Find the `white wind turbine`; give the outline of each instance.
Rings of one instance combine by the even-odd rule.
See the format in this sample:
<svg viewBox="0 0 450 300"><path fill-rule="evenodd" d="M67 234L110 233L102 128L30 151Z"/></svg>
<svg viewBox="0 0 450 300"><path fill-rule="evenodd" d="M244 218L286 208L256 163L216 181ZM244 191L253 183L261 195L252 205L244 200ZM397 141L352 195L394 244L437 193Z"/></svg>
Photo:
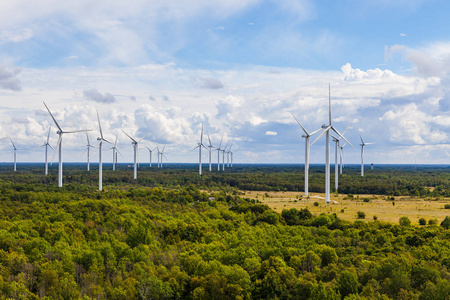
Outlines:
<svg viewBox="0 0 450 300"><path fill-rule="evenodd" d="M97 110L97 115L99 127L100 137L97 138L98 142L99 141L98 145L99 151L99 191L102 191L102 146L103 142L108 142L106 143L112 144L112 143L105 139L104 139L100 122L98 111Z"/></svg>
<svg viewBox="0 0 450 300"><path fill-rule="evenodd" d="M199 175L202 175L202 171L201 154L201 149L202 147L209 151L209 150L203 143L203 125L202 123L201 132L201 136L200 141L196 147L191 150L191 151L197 149L198 147L199 151Z"/></svg>
<svg viewBox="0 0 450 300"><path fill-rule="evenodd" d="M164 154L165 147L164 145L161 151L162 152L159 152L161 158L160 159L160 163L162 169L163 167L163 157L166 158L167 161L167 158Z"/></svg>
<svg viewBox="0 0 450 300"><path fill-rule="evenodd" d="M342 174L344 162L344 153L343 151L346 144L346 143L343 145L338 147L340 147L340 174Z"/></svg>
<svg viewBox="0 0 450 300"><path fill-rule="evenodd" d="M62 187L63 182L62 178L63 172L63 161L62 144L62 140L63 134L70 133L83 132L92 131L90 130L85 130L67 131L63 131L50 111L45 102L43 102L45 106L53 120L58 129L57 133L59 136L58 140L52 160L52 163L56 153L56 149L59 149L59 154L58 175L58 187Z"/></svg>
<svg viewBox="0 0 450 300"><path fill-rule="evenodd" d="M143 136L140 140L137 140L132 137L122 130L123 134L124 133L131 139L134 151L134 179L137 179L137 167L138 149L138 144L151 132L149 132Z"/></svg>
<svg viewBox="0 0 450 300"><path fill-rule="evenodd" d="M233 154L239 151L239 149L238 149L234 151L235 152L231 151L231 147L230 146L229 150L231 158L231 169L233 166Z"/></svg>
<svg viewBox="0 0 450 300"><path fill-rule="evenodd" d="M49 144L49 140L51 129L51 125L50 125L47 137L46 143L45 143L40 147L45 147L45 176L49 175L48 174L48 147L49 147L54 150L56 150Z"/></svg>
<svg viewBox="0 0 450 300"><path fill-rule="evenodd" d="M18 147L17 149L11 138L9 138L14 150L14 171L16 171L16 153L18 149L19 151Z"/></svg>
<svg viewBox="0 0 450 300"><path fill-rule="evenodd" d="M323 132L317 138L311 145L313 144L325 134L326 135L325 156L325 202L330 204L330 130L332 130L342 138L350 145L354 148L352 144L336 129L332 126L331 101L331 97L330 84L329 87L329 125L322 125Z"/></svg>
<svg viewBox="0 0 450 300"><path fill-rule="evenodd" d="M227 143L223 149L221 149L222 155L222 170L225 171L225 152L229 142L227 142Z"/></svg>
<svg viewBox="0 0 450 300"><path fill-rule="evenodd" d="M149 166L151 169L152 165L152 152L156 149L151 150L153 149L151 149L147 146L145 147L148 149L150 158Z"/></svg>
<svg viewBox="0 0 450 300"><path fill-rule="evenodd" d="M223 139L223 136L222 136L219 146L220 147L216 147L217 151L218 158L217 165L218 171L220 171L220 152L222 151L221 147Z"/></svg>
<svg viewBox="0 0 450 300"><path fill-rule="evenodd" d="M90 148L96 148L90 144L90 140L89 139L88 134L86 131L87 145L85 151L81 154L84 155L87 151L87 171L90 171Z"/></svg>
<svg viewBox="0 0 450 300"><path fill-rule="evenodd" d="M339 150L341 149L340 145L340 141L341 137L339 137L339 138L332 135L333 139L333 142L335 142L335 189L337 192L338 188L338 165L339 167L338 158L338 148ZM342 134L343 136L351 126L351 123ZM342 161L342 158L341 159Z"/></svg>
<svg viewBox="0 0 450 300"><path fill-rule="evenodd" d="M120 153L117 148L118 134L120 133L117 133L116 136L116 138L112 148L109 149L110 150L112 149L113 150L112 154L113 152L113 172L116 168L117 162L117 153Z"/></svg>
<svg viewBox="0 0 450 300"><path fill-rule="evenodd" d="M317 132L321 130L321 128L318 129L310 133L309 134L306 130L294 115L291 113L294 118L302 129L305 134L302 135L302 138L305 138L305 181L304 186L305 184L304 191L305 189L304 195L307 196L309 195L309 185L308 187L309 179L309 159L310 153L309 155L310 147L310 137L317 133Z"/></svg>
<svg viewBox="0 0 450 300"><path fill-rule="evenodd" d="M361 148L361 176L364 176L364 148L366 145L375 144L373 143L365 143L362 138L360 134L361 144L360 143Z"/></svg>
<svg viewBox="0 0 450 300"><path fill-rule="evenodd" d="M212 171L212 150L213 146L211 142L211 140L208 132L207 136L208 134L208 138L209 146L208 144L209 152L209 171Z"/></svg>

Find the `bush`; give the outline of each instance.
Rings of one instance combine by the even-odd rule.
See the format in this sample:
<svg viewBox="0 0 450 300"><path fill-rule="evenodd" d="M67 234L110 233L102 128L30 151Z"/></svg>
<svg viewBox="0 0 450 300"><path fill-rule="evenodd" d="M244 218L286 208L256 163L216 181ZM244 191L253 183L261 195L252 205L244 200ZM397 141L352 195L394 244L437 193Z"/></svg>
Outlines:
<svg viewBox="0 0 450 300"><path fill-rule="evenodd" d="M407 227L411 225L411 221L408 217L404 216L400 218L399 221L400 226Z"/></svg>
<svg viewBox="0 0 450 300"><path fill-rule="evenodd" d="M450 228L450 217L448 216L441 222L440 226L445 228L448 229Z"/></svg>
<svg viewBox="0 0 450 300"><path fill-rule="evenodd" d="M377 216L373 216L373 220L376 221L377 220Z"/></svg>
<svg viewBox="0 0 450 300"><path fill-rule="evenodd" d="M371 201L370 198L363 198L363 202L367 203Z"/></svg>
<svg viewBox="0 0 450 300"><path fill-rule="evenodd" d="M424 218L420 218L419 221L419 225L422 225L423 226L427 224L426 219Z"/></svg>
<svg viewBox="0 0 450 300"><path fill-rule="evenodd" d="M318 207L319 205L319 203L318 202L314 202L314 206Z"/></svg>
<svg viewBox="0 0 450 300"><path fill-rule="evenodd" d="M428 221L428 225L437 225L438 222L437 219L431 219Z"/></svg>
<svg viewBox="0 0 450 300"><path fill-rule="evenodd" d="M360 211L358 211L357 214L357 219L365 219L365 215L366 216L364 212Z"/></svg>
<svg viewBox="0 0 450 300"><path fill-rule="evenodd" d="M444 207L446 209L450 209L450 204L445 204Z"/></svg>

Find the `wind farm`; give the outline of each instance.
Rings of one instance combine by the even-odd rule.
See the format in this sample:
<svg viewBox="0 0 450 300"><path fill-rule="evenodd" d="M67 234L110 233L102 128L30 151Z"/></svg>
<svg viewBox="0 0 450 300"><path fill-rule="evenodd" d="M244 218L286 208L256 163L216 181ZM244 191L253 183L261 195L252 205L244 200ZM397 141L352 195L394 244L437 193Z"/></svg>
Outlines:
<svg viewBox="0 0 450 300"><path fill-rule="evenodd" d="M450 41L448 30L449 1L126 1L34 1L2 1L0 10L0 299L197 300L205 299L396 300L448 300L450 293L450 89Z"/></svg>

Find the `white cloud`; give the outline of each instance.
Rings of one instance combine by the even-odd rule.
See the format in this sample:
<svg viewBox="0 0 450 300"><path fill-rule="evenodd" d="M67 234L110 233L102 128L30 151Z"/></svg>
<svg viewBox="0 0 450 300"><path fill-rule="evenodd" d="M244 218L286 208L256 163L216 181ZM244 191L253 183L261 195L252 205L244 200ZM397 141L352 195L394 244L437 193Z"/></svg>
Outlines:
<svg viewBox="0 0 450 300"><path fill-rule="evenodd" d="M266 131L265 135L272 136L276 136L278 133L274 131Z"/></svg>
<svg viewBox="0 0 450 300"><path fill-rule="evenodd" d="M18 68L12 66L0 65L0 88L15 91L19 91L22 89L21 84L21 82L17 77L21 70Z"/></svg>
<svg viewBox="0 0 450 300"><path fill-rule="evenodd" d="M97 90L95 89L88 89L90 90L85 90L84 89L83 94L86 99L94 101L100 103L104 103L109 104L113 103L117 101L115 97L112 95L108 93L102 94Z"/></svg>

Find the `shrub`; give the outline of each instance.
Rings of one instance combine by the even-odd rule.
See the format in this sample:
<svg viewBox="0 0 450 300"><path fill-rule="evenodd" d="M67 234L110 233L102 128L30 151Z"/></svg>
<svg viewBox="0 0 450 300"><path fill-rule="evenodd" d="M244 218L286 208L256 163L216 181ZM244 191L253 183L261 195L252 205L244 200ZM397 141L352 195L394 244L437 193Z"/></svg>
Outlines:
<svg viewBox="0 0 450 300"><path fill-rule="evenodd" d="M318 202L314 202L314 206L318 207L319 205L319 203Z"/></svg>
<svg viewBox="0 0 450 300"><path fill-rule="evenodd" d="M419 221L419 225L422 225L423 226L427 224L426 219L424 218L420 218Z"/></svg>
<svg viewBox="0 0 450 300"><path fill-rule="evenodd" d="M446 209L450 209L450 204L445 204L444 207Z"/></svg>
<svg viewBox="0 0 450 300"><path fill-rule="evenodd" d="M437 225L438 222L437 219L432 219L428 220L428 225Z"/></svg>
<svg viewBox="0 0 450 300"><path fill-rule="evenodd" d="M365 215L366 216L364 212L360 211L358 211L357 214L357 218L360 219L365 219Z"/></svg>
<svg viewBox="0 0 450 300"><path fill-rule="evenodd" d="M399 221L400 226L407 227L411 225L411 221L408 217L404 216L400 218Z"/></svg>
<svg viewBox="0 0 450 300"><path fill-rule="evenodd" d="M447 217L441 222L440 226L445 228L448 229L450 228L450 218L449 216L445 216Z"/></svg>
<svg viewBox="0 0 450 300"><path fill-rule="evenodd" d="M370 198L363 198L363 202L367 203L371 201Z"/></svg>
<svg viewBox="0 0 450 300"><path fill-rule="evenodd" d="M343 209L341 209L341 213L344 213L346 211Z"/></svg>
<svg viewBox="0 0 450 300"><path fill-rule="evenodd" d="M377 216L373 216L373 220L376 221L377 220Z"/></svg>

